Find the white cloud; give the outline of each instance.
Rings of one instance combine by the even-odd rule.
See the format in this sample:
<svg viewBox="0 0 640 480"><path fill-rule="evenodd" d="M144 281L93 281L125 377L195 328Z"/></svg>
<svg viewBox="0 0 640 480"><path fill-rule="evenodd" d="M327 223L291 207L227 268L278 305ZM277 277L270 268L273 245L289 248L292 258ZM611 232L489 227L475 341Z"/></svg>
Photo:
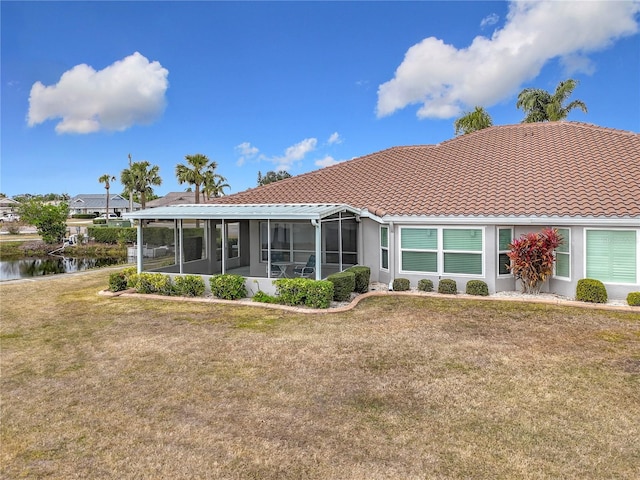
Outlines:
<svg viewBox="0 0 640 480"><path fill-rule="evenodd" d="M251 145L250 142L243 142L235 147L235 151L236 150L240 156L236 162L237 166L243 166L247 159L254 157L259 153L259 149L256 147Z"/></svg>
<svg viewBox="0 0 640 480"><path fill-rule="evenodd" d="M494 32L491 38L477 36L468 48L458 49L434 37L427 38L409 48L393 79L378 86L377 116L382 117L413 104L421 105L416 115L420 118L450 118L475 105L488 107L514 94L523 83L536 77L547 61L558 57L567 70L566 74L592 71L593 67L585 54L606 48L619 38L638 33L636 16L640 10L639 0L619 2L583 2L526 0L511 2L505 26Z"/></svg>
<svg viewBox="0 0 640 480"><path fill-rule="evenodd" d="M276 165L276 170L289 170L297 162L301 161L307 154L315 149L317 144L317 138L307 138L296 144L287 148L285 152L284 156L275 157L273 160Z"/></svg>
<svg viewBox="0 0 640 480"><path fill-rule="evenodd" d="M338 132L334 132L329 138L327 142L329 145L338 144L342 143L342 139L339 134Z"/></svg>
<svg viewBox="0 0 640 480"><path fill-rule="evenodd" d="M333 165L340 163L340 162L336 160L332 157L328 155L323 158L315 161L315 165L321 167L325 167Z"/></svg>
<svg viewBox="0 0 640 480"><path fill-rule="evenodd" d="M498 14L493 13L489 15L482 19L480 24L481 28L484 28L488 26L492 26L496 24L498 22L499 18Z"/></svg>
<svg viewBox="0 0 640 480"><path fill-rule="evenodd" d="M46 86L39 81L32 85L29 102L28 125L33 126L44 122L49 119L60 118L55 128L57 133L75 133L84 134L103 130L112 131L122 131L136 124L150 124L163 113L166 104L165 93L168 87L168 70L164 68L156 61L151 62L139 53L135 53L98 71L85 64L78 65L63 74L56 85Z"/></svg>

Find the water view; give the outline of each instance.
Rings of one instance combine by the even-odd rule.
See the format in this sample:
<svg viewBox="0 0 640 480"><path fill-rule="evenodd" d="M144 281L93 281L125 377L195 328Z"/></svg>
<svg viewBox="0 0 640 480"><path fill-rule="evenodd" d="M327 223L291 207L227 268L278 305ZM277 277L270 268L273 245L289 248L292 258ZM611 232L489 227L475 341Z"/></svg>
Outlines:
<svg viewBox="0 0 640 480"><path fill-rule="evenodd" d="M0 261L0 281L37 277L47 275L70 273L82 271L94 268L109 266L123 263L123 258L81 258L59 257L51 257L49 258L31 258L7 261Z"/></svg>

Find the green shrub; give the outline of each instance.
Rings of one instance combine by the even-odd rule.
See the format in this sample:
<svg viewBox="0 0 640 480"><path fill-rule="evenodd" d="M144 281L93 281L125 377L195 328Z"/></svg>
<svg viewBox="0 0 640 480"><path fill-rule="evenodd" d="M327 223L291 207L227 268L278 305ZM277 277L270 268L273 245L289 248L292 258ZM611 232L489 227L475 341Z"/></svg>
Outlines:
<svg viewBox="0 0 640 480"><path fill-rule="evenodd" d="M410 290L410 282L408 279L404 278L395 278L392 284L392 290L395 291L406 291Z"/></svg>
<svg viewBox="0 0 640 480"><path fill-rule="evenodd" d="M420 279L418 283L418 290L421 291L428 292L432 292L433 290L433 284L432 280L428 279Z"/></svg>
<svg viewBox="0 0 640 480"><path fill-rule="evenodd" d="M355 275L352 271L345 270L345 271L336 273L328 276L327 280L333 284L333 299L338 302L346 301L350 299L351 294L355 289L356 280L355 279Z"/></svg>
<svg viewBox="0 0 640 480"><path fill-rule="evenodd" d="M210 284L212 293L215 297L229 300L233 300L247 297L247 292L244 277L240 275L228 274L222 274L220 275L216 275L210 278Z"/></svg>
<svg viewBox="0 0 640 480"><path fill-rule="evenodd" d="M329 307L334 295L334 284L327 280L315 281L317 280L311 280L307 286L307 292L305 300L305 306L312 308L327 308Z"/></svg>
<svg viewBox="0 0 640 480"><path fill-rule="evenodd" d="M278 279L273 282L276 287L279 303L295 306L305 306L313 308L328 308L333 297L334 291L334 284L328 280L318 281L306 278L297 278L291 279L284 278Z"/></svg>
<svg viewBox="0 0 640 480"><path fill-rule="evenodd" d="M305 303L306 295L306 284L312 279L302 278L294 278L290 279L286 278L280 278L282 279L277 279L273 282L276 287L276 293L281 303L288 305L302 305Z"/></svg>
<svg viewBox="0 0 640 480"><path fill-rule="evenodd" d="M71 215L71 218L76 219L93 219L97 216L96 215L92 213L90 214L75 214Z"/></svg>
<svg viewBox="0 0 640 480"><path fill-rule="evenodd" d="M438 293L445 294L457 294L457 284L455 280L451 279L443 279L439 281L438 288Z"/></svg>
<svg viewBox="0 0 640 480"><path fill-rule="evenodd" d="M198 275L186 275L182 276L176 276L174 279L174 286L176 295L191 297L198 297L203 295L205 291L205 283L202 277Z"/></svg>
<svg viewBox="0 0 640 480"><path fill-rule="evenodd" d="M140 293L147 294L151 294L170 295L174 294L174 290L172 281L170 276L159 273L144 273L131 275L129 278L128 285L133 284L132 286Z"/></svg>
<svg viewBox="0 0 640 480"><path fill-rule="evenodd" d="M113 227L109 228L103 227L88 227L88 235L93 238L96 242L101 243L113 244L131 242L135 242L137 238L136 228L128 227Z"/></svg>
<svg viewBox="0 0 640 480"><path fill-rule="evenodd" d="M466 293L470 295L484 296L488 296L489 294L488 288L487 284L483 281L479 280L469 280L466 285Z"/></svg>
<svg viewBox="0 0 640 480"><path fill-rule="evenodd" d="M576 300L585 302L598 303L606 303L608 299L606 289L604 285L600 280L586 278L578 280L576 288Z"/></svg>
<svg viewBox="0 0 640 480"><path fill-rule="evenodd" d="M123 291L127 289L128 277L121 271L117 272L112 272L109 276L109 290L113 292Z"/></svg>
<svg viewBox="0 0 640 480"><path fill-rule="evenodd" d="M627 301L628 305L633 306L640 306L640 292L630 292L627 296Z"/></svg>
<svg viewBox="0 0 640 480"><path fill-rule="evenodd" d="M371 271L369 267L365 266L361 266L357 265L346 269L346 271L354 273L355 277L355 284L354 291L358 293L364 293L368 292L370 280L370 275Z"/></svg>
<svg viewBox="0 0 640 480"><path fill-rule="evenodd" d="M107 218L94 218L93 220L93 224L96 225L106 225L107 220L105 219Z"/></svg>
<svg viewBox="0 0 640 480"><path fill-rule="evenodd" d="M253 297L252 296L252 301L261 303L276 304L280 303L278 298L274 296L267 294L264 292L260 290L259 289Z"/></svg>

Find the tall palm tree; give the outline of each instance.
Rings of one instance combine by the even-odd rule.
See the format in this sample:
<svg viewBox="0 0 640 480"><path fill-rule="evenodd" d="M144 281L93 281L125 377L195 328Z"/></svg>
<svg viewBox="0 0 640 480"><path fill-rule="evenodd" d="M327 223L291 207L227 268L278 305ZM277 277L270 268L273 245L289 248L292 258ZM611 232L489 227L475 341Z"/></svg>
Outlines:
<svg viewBox="0 0 640 480"><path fill-rule="evenodd" d="M516 105L517 109L522 109L525 113L525 117L522 123L529 123L549 121L557 121L565 119L572 109L578 108L587 114L587 108L585 103L580 100L575 100L565 105L568 99L571 95L578 84L577 80L569 79L559 83L553 94L541 89L527 88L520 92Z"/></svg>
<svg viewBox="0 0 640 480"><path fill-rule="evenodd" d="M115 181L116 177L109 174L105 174L101 176L100 176L98 180L100 183L104 183L105 184L106 194L106 217L108 220L109 216L109 198L110 182Z"/></svg>
<svg viewBox="0 0 640 480"><path fill-rule="evenodd" d="M476 106L474 111L466 113L461 117L454 121L455 135L466 134L479 130L491 127L493 123L490 114L482 107Z"/></svg>
<svg viewBox="0 0 640 480"><path fill-rule="evenodd" d="M215 173L214 169L207 169L204 174L204 179L203 186L202 190L207 201L213 197L217 197L224 196L224 188L230 188L226 178L216 173Z"/></svg>
<svg viewBox="0 0 640 480"><path fill-rule="evenodd" d="M214 171L217 166L216 162L210 162L207 156L202 154L195 154L193 155L186 155L185 158L188 164L178 164L176 167L176 176L179 184L186 183L193 185L195 190L195 203L200 204L200 186L204 183L205 177L205 170L210 168Z"/></svg>
<svg viewBox="0 0 640 480"><path fill-rule="evenodd" d="M153 194L152 186L158 186L162 184L162 178L158 175L159 169L158 165L151 166L150 162L146 161L141 161L132 163L131 168L125 169L121 172L121 182L125 187L127 192L138 192L142 209L146 208L146 197Z"/></svg>

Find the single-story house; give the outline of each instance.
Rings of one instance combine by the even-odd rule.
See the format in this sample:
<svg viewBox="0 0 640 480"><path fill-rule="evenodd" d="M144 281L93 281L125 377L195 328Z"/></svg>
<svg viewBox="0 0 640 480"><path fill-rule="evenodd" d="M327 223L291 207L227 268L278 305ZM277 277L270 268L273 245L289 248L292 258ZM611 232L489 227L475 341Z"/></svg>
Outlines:
<svg viewBox="0 0 640 480"><path fill-rule="evenodd" d="M175 205L191 204L195 204L195 192L168 192L165 196L146 202L146 208L154 208Z"/></svg>
<svg viewBox="0 0 640 480"><path fill-rule="evenodd" d="M5 197L0 197L0 216L11 214L17 212L18 206L19 208L20 203L16 201L11 198Z"/></svg>
<svg viewBox="0 0 640 480"><path fill-rule="evenodd" d="M69 201L69 206L70 214L93 214L97 215L106 214L107 204L106 192L101 194L80 194L73 197ZM109 213L114 213L117 215L122 213L129 212L129 199L119 194L114 194L110 193L109 200ZM138 202L133 202L133 210L139 210L141 206Z"/></svg>
<svg viewBox="0 0 640 480"><path fill-rule="evenodd" d="M415 286L420 279L455 279L461 292L469 279L485 280L491 292L517 290L519 286L508 268L508 244L520 235L550 227L557 228L565 241L556 252L555 273L542 290L573 297L578 279L589 277L603 281L611 298L625 298L628 292L640 290L640 134L582 123L563 121L490 127L434 145L395 147L215 200L209 204L163 207L124 215L138 221L138 270L210 275L227 271L247 275L247 286L268 291L273 276L292 275L308 262L306 274L318 279L357 263L371 268L371 281L390 282L399 277L408 278Z"/></svg>

